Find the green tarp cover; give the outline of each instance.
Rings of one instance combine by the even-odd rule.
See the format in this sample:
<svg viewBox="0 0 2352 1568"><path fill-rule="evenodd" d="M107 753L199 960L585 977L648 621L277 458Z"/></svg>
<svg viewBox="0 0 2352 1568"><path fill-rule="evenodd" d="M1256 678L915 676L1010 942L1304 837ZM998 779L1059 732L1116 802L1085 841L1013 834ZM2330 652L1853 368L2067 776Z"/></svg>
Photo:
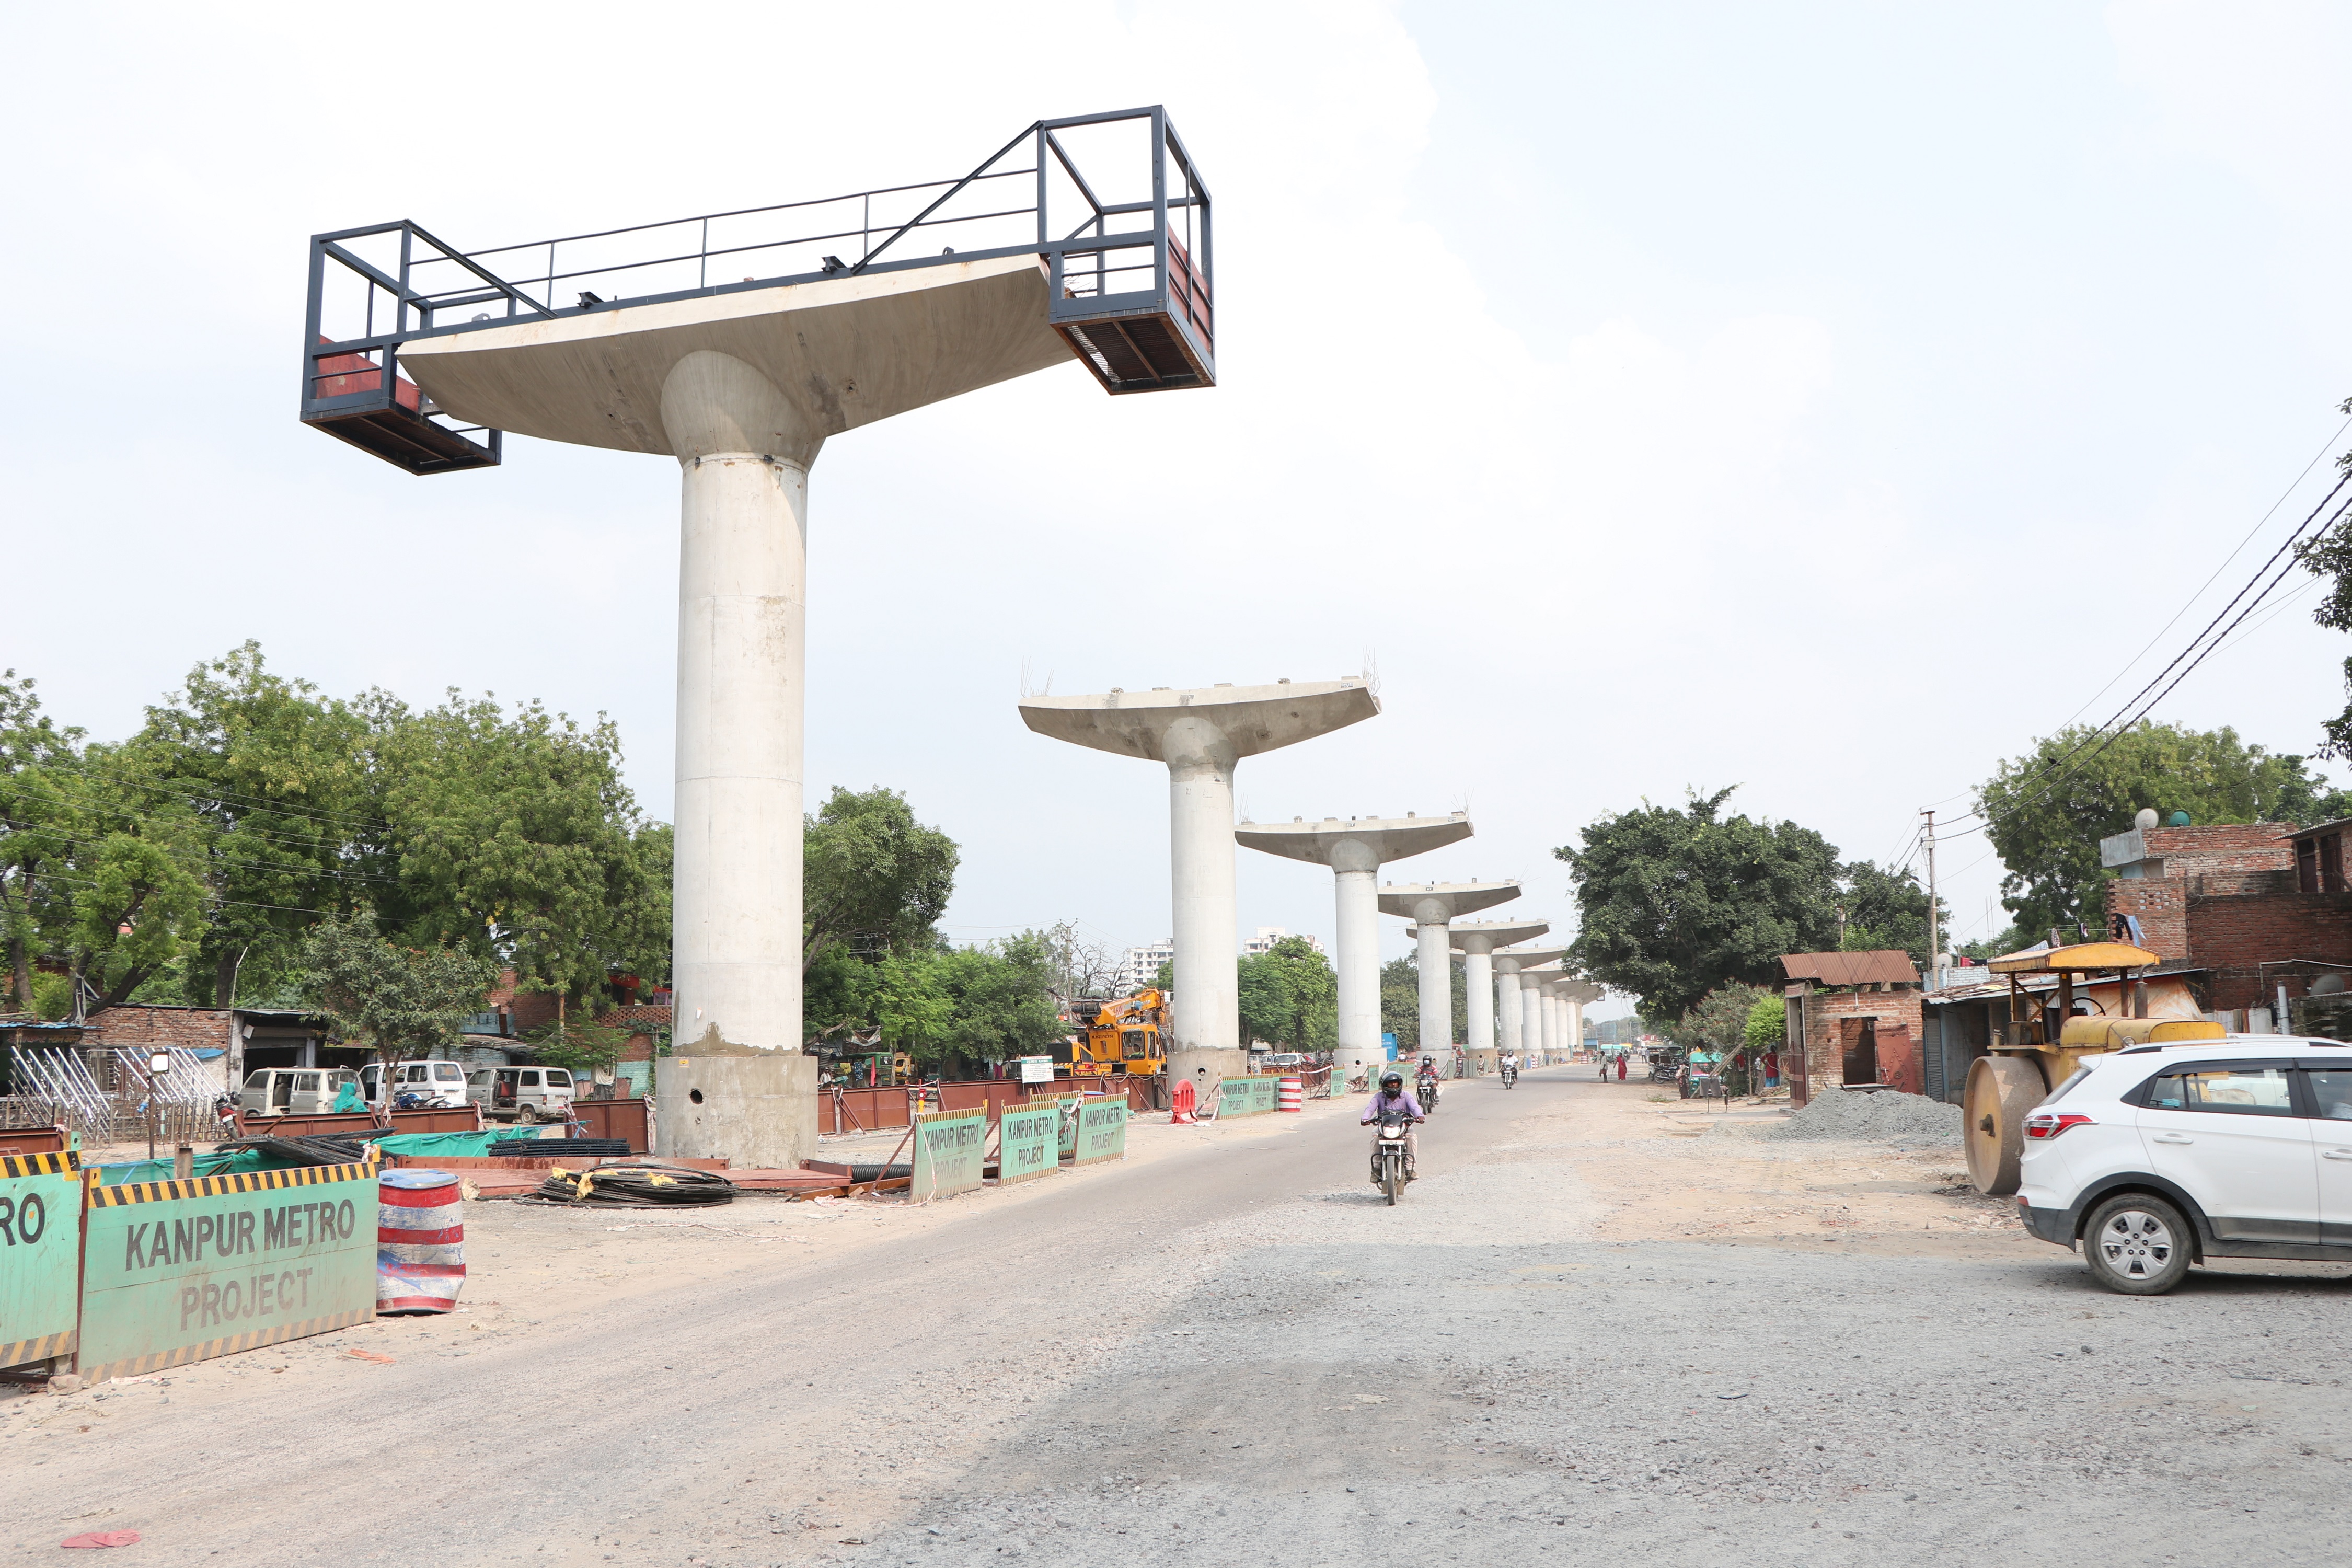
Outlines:
<svg viewBox="0 0 2352 1568"><path fill-rule="evenodd" d="M291 1168L298 1163L272 1157L258 1150L248 1149L223 1152L197 1153L193 1158L193 1176L203 1177L265 1170ZM101 1185L110 1186L172 1180L175 1174L173 1160L163 1159L98 1165Z"/></svg>
<svg viewBox="0 0 2352 1568"><path fill-rule="evenodd" d="M373 1142L382 1152L407 1156L490 1157L493 1143L519 1139L534 1139L562 1135L565 1130L562 1124L551 1124L544 1130L498 1129L467 1132L388 1134Z"/></svg>

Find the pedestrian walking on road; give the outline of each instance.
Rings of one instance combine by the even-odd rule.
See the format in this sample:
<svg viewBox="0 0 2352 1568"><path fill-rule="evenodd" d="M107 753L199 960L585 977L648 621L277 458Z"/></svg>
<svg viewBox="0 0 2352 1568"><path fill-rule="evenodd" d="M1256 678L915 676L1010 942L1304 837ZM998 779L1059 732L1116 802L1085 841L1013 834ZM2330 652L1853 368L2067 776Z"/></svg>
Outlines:
<svg viewBox="0 0 2352 1568"><path fill-rule="evenodd" d="M1622 1053L1617 1059L1617 1076L1620 1082L1625 1081L1627 1069L1625 1058Z"/></svg>

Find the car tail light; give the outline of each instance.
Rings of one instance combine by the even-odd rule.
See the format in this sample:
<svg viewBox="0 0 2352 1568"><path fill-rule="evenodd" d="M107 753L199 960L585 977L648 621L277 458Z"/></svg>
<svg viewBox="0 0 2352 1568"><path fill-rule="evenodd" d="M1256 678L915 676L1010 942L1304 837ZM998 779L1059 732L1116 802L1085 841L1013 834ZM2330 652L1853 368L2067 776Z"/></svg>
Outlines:
<svg viewBox="0 0 2352 1568"><path fill-rule="evenodd" d="M2094 1123L2094 1119L2085 1113L2044 1112L2031 1113L2024 1121L2025 1136L2030 1140L2045 1141L2056 1138L2074 1127Z"/></svg>

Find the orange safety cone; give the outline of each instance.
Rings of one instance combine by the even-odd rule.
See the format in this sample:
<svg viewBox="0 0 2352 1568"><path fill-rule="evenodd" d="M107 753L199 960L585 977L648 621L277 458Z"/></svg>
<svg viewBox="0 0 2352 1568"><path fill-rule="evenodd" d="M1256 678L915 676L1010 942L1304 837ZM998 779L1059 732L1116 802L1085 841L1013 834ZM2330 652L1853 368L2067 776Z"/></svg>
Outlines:
<svg viewBox="0 0 2352 1568"><path fill-rule="evenodd" d="M1194 1086L1188 1079L1177 1082L1173 1087L1171 1097L1172 1109L1171 1125L1193 1124L1196 1098Z"/></svg>

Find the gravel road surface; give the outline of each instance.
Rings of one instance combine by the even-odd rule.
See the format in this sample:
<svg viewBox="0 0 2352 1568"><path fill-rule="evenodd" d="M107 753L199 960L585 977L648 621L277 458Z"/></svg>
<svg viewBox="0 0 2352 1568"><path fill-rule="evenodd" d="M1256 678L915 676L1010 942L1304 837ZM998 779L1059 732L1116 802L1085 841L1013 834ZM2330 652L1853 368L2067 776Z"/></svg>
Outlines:
<svg viewBox="0 0 2352 1568"><path fill-rule="evenodd" d="M1752 1120L1710 1116L1561 1068L1450 1086L1423 1140L1423 1178L1391 1209L1370 1188L1352 1104L1198 1130L1139 1126L1129 1163L925 1205L753 1202L688 1215L468 1205L468 1313L370 1326L82 1394L0 1401L0 1563L75 1561L57 1542L81 1531L139 1530L124 1563L306 1564L1297 1564L1614 1563L2304 1563L2334 1559L2352 1510L2345 1270L2303 1264L2200 1272L2171 1298L2129 1300L2096 1290L2073 1256L2024 1237L2000 1206L1956 1191L1958 1152L1757 1139Z"/></svg>

